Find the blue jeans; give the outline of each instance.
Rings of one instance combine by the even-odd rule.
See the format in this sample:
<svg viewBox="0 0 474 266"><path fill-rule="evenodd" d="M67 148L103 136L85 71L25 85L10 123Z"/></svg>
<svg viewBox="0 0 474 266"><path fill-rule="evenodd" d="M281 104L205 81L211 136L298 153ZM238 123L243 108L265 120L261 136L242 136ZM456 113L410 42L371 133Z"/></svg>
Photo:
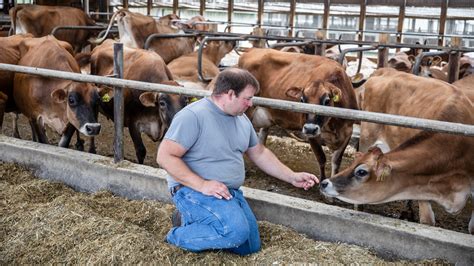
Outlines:
<svg viewBox="0 0 474 266"><path fill-rule="evenodd" d="M233 197L229 200L215 198L211 196L207 196L188 187L183 187L177 191L173 198L173 200L182 217L182 222L180 227L175 227L170 230L167 236L167 242L192 252L197 252L212 249L224 249L242 255L246 255L259 251L261 246L257 222L255 217L244 197L241 189L228 189Z"/></svg>

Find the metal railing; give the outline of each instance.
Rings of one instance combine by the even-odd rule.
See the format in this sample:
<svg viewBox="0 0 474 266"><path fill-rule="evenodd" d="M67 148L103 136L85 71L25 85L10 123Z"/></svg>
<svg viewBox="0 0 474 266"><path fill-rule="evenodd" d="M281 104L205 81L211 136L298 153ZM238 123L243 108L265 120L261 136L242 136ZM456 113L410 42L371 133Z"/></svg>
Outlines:
<svg viewBox="0 0 474 266"><path fill-rule="evenodd" d="M474 137L474 125L470 125L426 119L379 113L370 112L332 107L282 100L259 97L253 97L253 104L276 109L305 113L309 113L352 120L363 121L425 130ZM13 65L9 64L0 64L0 70L10 71L55 78L66 79L81 82L87 82L125 88L125 87L157 92L170 93L200 97L205 97L210 96L211 92L192 88L193 87L182 87L128 80L75 73L46 69Z"/></svg>

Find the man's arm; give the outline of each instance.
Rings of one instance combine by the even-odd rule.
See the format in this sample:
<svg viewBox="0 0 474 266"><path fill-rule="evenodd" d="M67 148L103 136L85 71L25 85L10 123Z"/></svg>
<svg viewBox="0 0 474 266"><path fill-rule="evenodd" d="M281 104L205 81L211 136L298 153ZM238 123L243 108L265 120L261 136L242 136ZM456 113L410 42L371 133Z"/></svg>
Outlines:
<svg viewBox="0 0 474 266"><path fill-rule="evenodd" d="M246 153L250 160L254 162L258 167L266 173L286 182L290 183L296 187L300 187L306 190L310 188L320 181L318 179L315 175L309 173L303 172L295 172L285 165L276 157L274 153L260 143L255 146L248 149Z"/></svg>
<svg viewBox="0 0 474 266"><path fill-rule="evenodd" d="M233 198L227 188L223 183L213 180L206 180L193 172L182 159L182 156L186 153L186 149L176 142L168 139L163 139L159 146L157 154L157 163L163 168L178 182L185 186L189 187L206 195L215 197L221 199L223 198L228 199Z"/></svg>

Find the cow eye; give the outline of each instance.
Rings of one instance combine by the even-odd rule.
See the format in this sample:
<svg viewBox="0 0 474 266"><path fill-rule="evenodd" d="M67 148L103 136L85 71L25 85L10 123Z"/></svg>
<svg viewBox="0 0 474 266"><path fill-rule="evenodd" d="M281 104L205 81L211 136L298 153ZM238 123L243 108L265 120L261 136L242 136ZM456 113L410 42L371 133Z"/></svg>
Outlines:
<svg viewBox="0 0 474 266"><path fill-rule="evenodd" d="M70 106L75 106L77 103L77 101L75 97L71 95L69 95L68 98L68 102Z"/></svg>
<svg viewBox="0 0 474 266"><path fill-rule="evenodd" d="M167 104L165 100L161 100L159 102L159 106L162 108L164 108L168 105Z"/></svg>
<svg viewBox="0 0 474 266"><path fill-rule="evenodd" d="M325 96L324 100L323 101L323 105L325 106L329 106L330 104L330 100L328 96Z"/></svg>
<svg viewBox="0 0 474 266"><path fill-rule="evenodd" d="M360 165L354 170L354 176L360 179L365 177L369 174L367 166L364 164Z"/></svg>

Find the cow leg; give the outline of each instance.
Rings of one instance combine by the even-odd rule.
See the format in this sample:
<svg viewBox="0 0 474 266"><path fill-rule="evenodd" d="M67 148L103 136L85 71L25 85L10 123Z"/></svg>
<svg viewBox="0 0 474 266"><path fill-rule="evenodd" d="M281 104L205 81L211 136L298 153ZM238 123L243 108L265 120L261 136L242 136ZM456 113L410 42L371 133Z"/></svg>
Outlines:
<svg viewBox="0 0 474 266"><path fill-rule="evenodd" d="M133 126L130 126L129 128L129 132L132 140L134 144L135 149L137 158L139 164L143 164L144 163L144 159L146 155L146 149L143 143L142 139L141 134L137 128Z"/></svg>
<svg viewBox="0 0 474 266"><path fill-rule="evenodd" d="M66 128L62 135L60 140L58 144L59 147L68 148L72 137L75 132L76 132L76 128L70 123L69 122L66 126Z"/></svg>
<svg viewBox="0 0 474 266"><path fill-rule="evenodd" d="M19 114L15 112L14 115L13 119L12 120L13 136L15 138L21 139L18 128L18 124Z"/></svg>
<svg viewBox="0 0 474 266"><path fill-rule="evenodd" d="M468 229L470 234L473 234L474 236L474 189L472 189L471 192L471 206L472 210L471 212L471 216Z"/></svg>
<svg viewBox="0 0 474 266"><path fill-rule="evenodd" d="M406 209L401 212L399 219L404 220L406 220L414 222L415 220L413 205L413 201L411 200L406 200L405 203L404 209Z"/></svg>
<svg viewBox="0 0 474 266"><path fill-rule="evenodd" d="M75 146L76 150L83 151L84 151L84 139L83 141L80 137L80 132L78 130L74 130L76 131L76 137L77 137Z"/></svg>
<svg viewBox="0 0 474 266"><path fill-rule="evenodd" d="M319 164L320 174L320 181L323 181L325 178L326 180L325 169L326 157L321 145L318 143L317 139L313 138L312 138L308 140Z"/></svg>
<svg viewBox="0 0 474 266"><path fill-rule="evenodd" d="M95 154L97 153L96 150L95 141L95 137L90 137L89 140L89 148L88 152L91 153Z"/></svg>
<svg viewBox="0 0 474 266"><path fill-rule="evenodd" d="M48 138L47 138L44 126L43 125L42 120L41 118L37 119L39 120L38 122L32 119L30 119L30 125L32 129L33 139L35 141L41 143L49 144Z"/></svg>
<svg viewBox="0 0 474 266"><path fill-rule="evenodd" d="M269 133L269 128L260 128L258 135L259 136L259 140L262 145L265 145L266 143L267 138Z"/></svg>
<svg viewBox="0 0 474 266"><path fill-rule="evenodd" d="M7 95L1 92L0 93L0 131L1 131L3 123L5 110L6 108L6 104L8 97Z"/></svg>
<svg viewBox="0 0 474 266"><path fill-rule="evenodd" d="M432 209L431 203L428 201L419 201L419 213L420 223L434 226L435 224L435 218L434 213Z"/></svg>
<svg viewBox="0 0 474 266"><path fill-rule="evenodd" d="M347 146L350 141L351 137L351 135L349 135L346 139L341 147L332 153L331 160L331 176L335 176L334 175L339 172L340 167L342 160L344 152Z"/></svg>

